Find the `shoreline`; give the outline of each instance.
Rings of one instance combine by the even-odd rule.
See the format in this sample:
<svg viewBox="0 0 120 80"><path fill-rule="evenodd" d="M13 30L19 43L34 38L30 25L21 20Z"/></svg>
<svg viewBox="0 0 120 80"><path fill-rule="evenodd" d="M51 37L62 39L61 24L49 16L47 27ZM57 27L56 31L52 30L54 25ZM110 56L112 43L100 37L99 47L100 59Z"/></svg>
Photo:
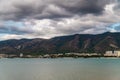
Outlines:
<svg viewBox="0 0 120 80"><path fill-rule="evenodd" d="M0 54L0 58L120 58L120 56L111 55L99 54L87 54L73 53L69 53L65 54L51 54L37 55L22 55L24 54L20 55L22 54L18 55L14 54L8 54L10 55L6 54Z"/></svg>
<svg viewBox="0 0 120 80"><path fill-rule="evenodd" d="M20 58L23 59L21 58L31 59L29 58L33 59L32 58L45 59L51 59L64 58L74 58L72 59L82 58L86 59L87 58L120 58L120 57L108 56L95 57L90 57L86 56L88 57L4 57L0 58L1 59L5 58L8 59Z"/></svg>

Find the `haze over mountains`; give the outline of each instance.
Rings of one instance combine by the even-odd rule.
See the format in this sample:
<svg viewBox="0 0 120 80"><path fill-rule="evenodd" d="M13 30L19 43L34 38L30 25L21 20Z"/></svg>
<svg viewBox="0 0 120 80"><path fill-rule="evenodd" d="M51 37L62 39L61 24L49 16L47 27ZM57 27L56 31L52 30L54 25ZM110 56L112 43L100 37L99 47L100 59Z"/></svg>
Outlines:
<svg viewBox="0 0 120 80"><path fill-rule="evenodd" d="M86 52L92 53L96 52L99 53L103 53L108 50L113 50L118 49L116 50L120 49L120 33L114 33L106 32L106 33L94 35L88 34L79 34L64 36L56 37L49 39L43 39L39 38L31 39L22 39L18 40L14 39L2 41L0 41L0 53L11 54L17 54L21 53L28 54L44 54L49 53L47 54L56 53L63 53L74 52L78 52L83 53L81 52L88 53Z"/></svg>

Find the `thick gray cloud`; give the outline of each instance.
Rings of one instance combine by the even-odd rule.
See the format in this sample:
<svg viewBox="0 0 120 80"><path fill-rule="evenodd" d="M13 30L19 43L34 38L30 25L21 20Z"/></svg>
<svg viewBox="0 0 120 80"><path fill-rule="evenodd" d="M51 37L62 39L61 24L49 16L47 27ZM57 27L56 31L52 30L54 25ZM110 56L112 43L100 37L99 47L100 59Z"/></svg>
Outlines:
<svg viewBox="0 0 120 80"><path fill-rule="evenodd" d="M76 33L85 34L96 34L108 31L120 31L120 30L113 30L115 29L112 29L116 27L116 26L112 27L110 27L117 23L118 24L120 23L120 17L119 19L120 13L120 2L117 0L22 0L24 1L18 0L0 0L0 33L5 35L0 37L2 38L0 39L19 38L32 38L41 37L48 38L56 36L74 34L78 34ZM10 21L14 22L12 24L8 22ZM15 24L19 22L20 24ZM5 22L7 22L7 26L6 24ZM118 29L118 25L117 27L117 28Z"/></svg>
<svg viewBox="0 0 120 80"><path fill-rule="evenodd" d="M0 3L0 19L11 20L11 19L14 20L19 20L35 18L36 19L53 18L70 17L75 15L79 15L84 14L82 15L89 14L102 14L103 10L104 12L104 7L112 1L110 0L43 0L45 1L41 0L22 0L24 1L18 0L9 0L11 1L5 0L1 0Z"/></svg>
<svg viewBox="0 0 120 80"><path fill-rule="evenodd" d="M71 2L68 0L65 2L67 3L62 3L60 6L73 13L82 14L87 14L91 13L96 14L102 13L104 10L104 6L107 4L109 4L109 0L76 0L78 1L71 0Z"/></svg>

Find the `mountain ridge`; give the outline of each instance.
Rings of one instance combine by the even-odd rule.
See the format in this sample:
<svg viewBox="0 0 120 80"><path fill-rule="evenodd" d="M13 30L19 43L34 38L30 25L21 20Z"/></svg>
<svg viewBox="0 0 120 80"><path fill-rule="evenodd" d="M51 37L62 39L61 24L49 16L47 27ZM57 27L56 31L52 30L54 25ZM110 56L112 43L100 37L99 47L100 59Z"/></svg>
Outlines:
<svg viewBox="0 0 120 80"><path fill-rule="evenodd" d="M64 36L60 36L54 37L50 39L34 38L36 39L12 39L8 40L0 41L0 54L18 54L20 53L37 55L35 54L44 54L61 53L77 52L80 53L95 53L93 52L100 53L105 53L105 51L112 50L119 50L120 48L120 32L113 33L109 32L104 32L106 33L99 34L93 35L95 34L79 34Z"/></svg>

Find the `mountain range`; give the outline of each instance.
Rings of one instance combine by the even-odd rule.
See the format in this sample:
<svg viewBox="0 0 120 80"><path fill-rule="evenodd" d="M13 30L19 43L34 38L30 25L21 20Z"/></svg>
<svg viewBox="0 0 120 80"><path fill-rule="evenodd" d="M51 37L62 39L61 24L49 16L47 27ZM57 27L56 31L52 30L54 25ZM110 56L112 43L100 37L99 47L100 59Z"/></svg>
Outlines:
<svg viewBox="0 0 120 80"><path fill-rule="evenodd" d="M62 53L77 52L82 53L95 53L93 52L100 53L104 53L105 51L112 50L119 50L120 48L120 34L119 32L113 33L109 32L105 32L105 33L93 35L91 34L77 34L65 36L53 37L55 38L47 39L38 38L32 39L19 39L21 40L16 39L12 39L8 40L0 41L0 54L18 54L20 53L37 55L35 54L45 54Z"/></svg>

